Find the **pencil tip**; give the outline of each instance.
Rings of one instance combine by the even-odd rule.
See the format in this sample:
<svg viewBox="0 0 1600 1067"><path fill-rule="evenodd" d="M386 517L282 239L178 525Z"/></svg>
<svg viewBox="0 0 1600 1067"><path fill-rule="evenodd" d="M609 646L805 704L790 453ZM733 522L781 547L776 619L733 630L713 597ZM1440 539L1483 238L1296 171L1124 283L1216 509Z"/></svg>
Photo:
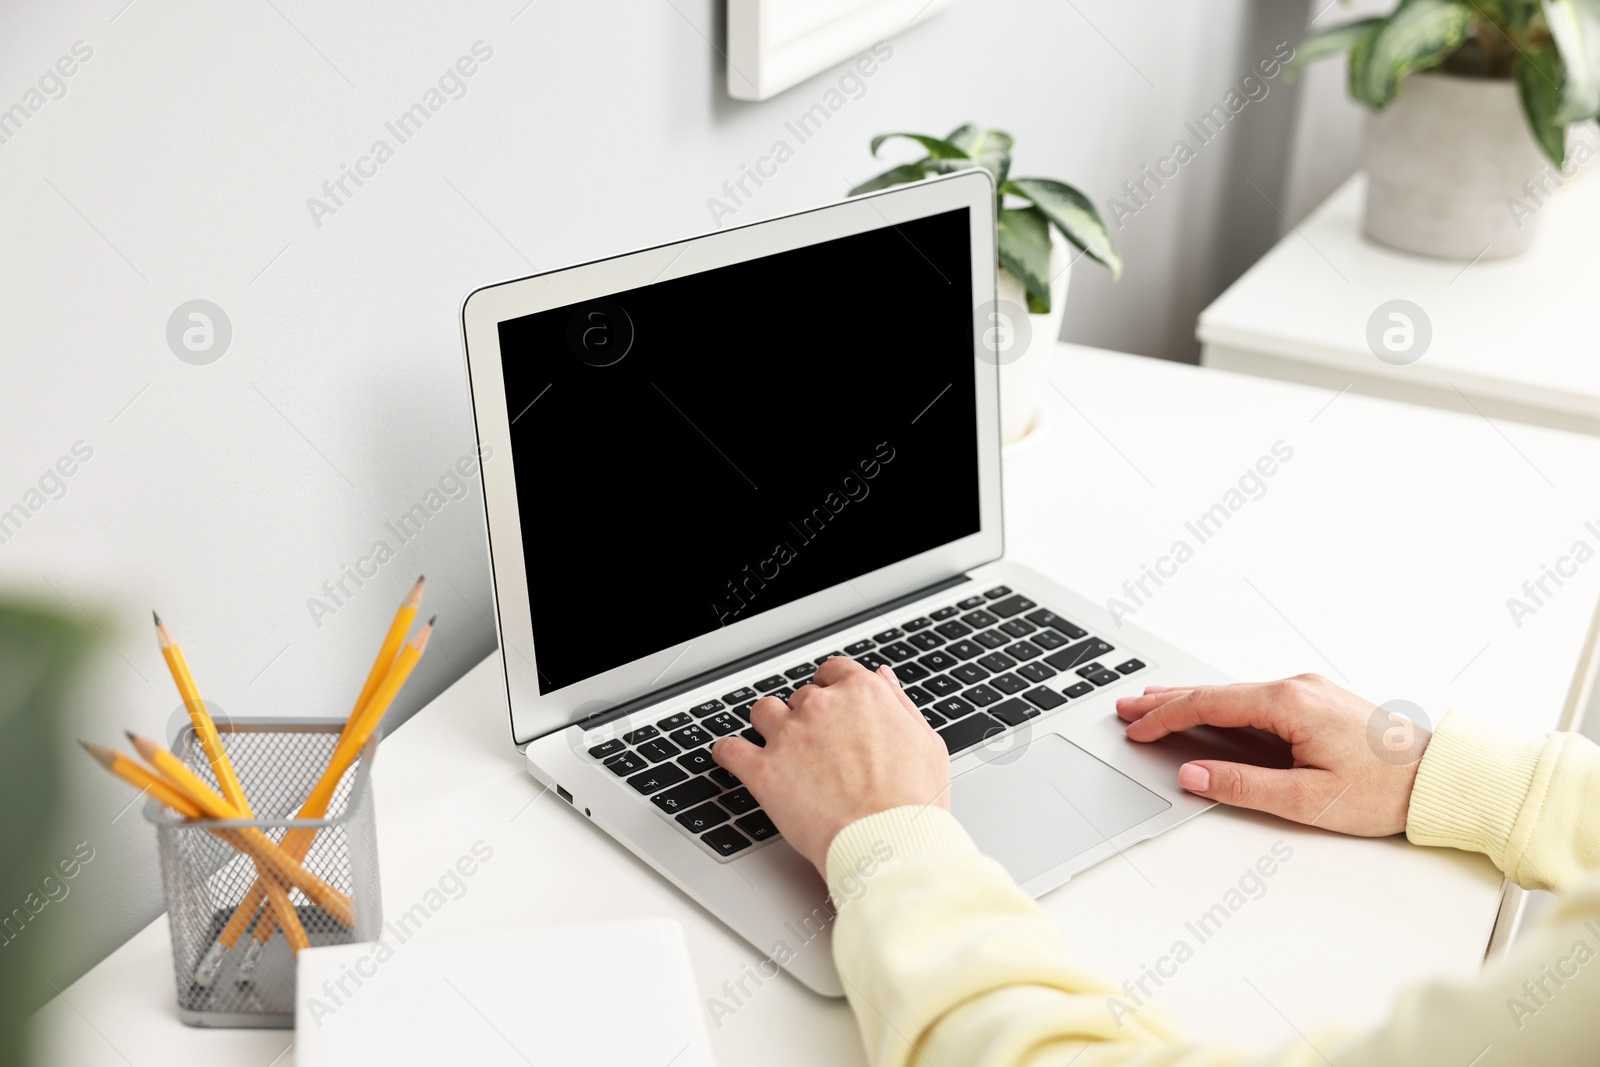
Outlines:
<svg viewBox="0 0 1600 1067"><path fill-rule="evenodd" d="M152 609L152 615L154 622L157 626L161 626L161 620L158 613Z"/></svg>
<svg viewBox="0 0 1600 1067"><path fill-rule="evenodd" d="M98 762L107 767L111 767L115 760L115 753L103 746L84 741L80 739L77 743Z"/></svg>
<svg viewBox="0 0 1600 1067"><path fill-rule="evenodd" d="M427 624L429 627L433 626L437 618L436 614L429 618Z"/></svg>

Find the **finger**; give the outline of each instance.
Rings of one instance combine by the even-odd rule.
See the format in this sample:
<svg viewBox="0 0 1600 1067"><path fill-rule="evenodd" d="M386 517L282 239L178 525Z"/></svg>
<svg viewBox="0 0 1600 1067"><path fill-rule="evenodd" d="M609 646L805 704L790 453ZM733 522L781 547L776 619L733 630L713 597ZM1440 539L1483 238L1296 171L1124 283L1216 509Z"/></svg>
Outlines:
<svg viewBox="0 0 1600 1067"><path fill-rule="evenodd" d="M1161 705L1189 691L1188 687L1153 687L1147 689L1143 694L1119 698L1116 702L1117 715L1125 721L1135 721Z"/></svg>
<svg viewBox="0 0 1600 1067"><path fill-rule="evenodd" d="M769 739L775 736L784 717L790 713L790 708L782 701L775 697L768 696L758 700L751 709L751 723L762 736Z"/></svg>
<svg viewBox="0 0 1600 1067"><path fill-rule="evenodd" d="M719 739L710 749L713 760L747 784L759 777L765 756L764 749L741 737L733 736Z"/></svg>
<svg viewBox="0 0 1600 1067"><path fill-rule="evenodd" d="M890 665L884 664L879 667L876 673L889 683L896 698L900 705L920 722L926 725L926 721L923 717L913 701L906 694L902 686Z"/></svg>
<svg viewBox="0 0 1600 1067"><path fill-rule="evenodd" d="M1229 727L1253 726L1276 734L1292 742L1295 716L1290 704L1297 693L1292 680L1234 686L1202 687L1188 690L1152 709L1127 727L1127 736L1134 741L1148 742L1201 725Z"/></svg>
<svg viewBox="0 0 1600 1067"><path fill-rule="evenodd" d="M820 688L813 683L808 683L799 687L787 701L788 705L791 709L798 709L801 705L802 701L810 699Z"/></svg>
<svg viewBox="0 0 1600 1067"><path fill-rule="evenodd" d="M1187 791L1228 805L1260 811L1301 823L1310 823L1317 819L1340 793L1337 778L1331 771L1308 768L1285 769L1267 768L1222 761L1202 760L1184 764L1179 770L1178 783Z"/></svg>
<svg viewBox="0 0 1600 1067"><path fill-rule="evenodd" d="M814 672L813 683L823 686L836 684L854 675L867 672L865 668L855 660L842 656L835 656L826 661Z"/></svg>

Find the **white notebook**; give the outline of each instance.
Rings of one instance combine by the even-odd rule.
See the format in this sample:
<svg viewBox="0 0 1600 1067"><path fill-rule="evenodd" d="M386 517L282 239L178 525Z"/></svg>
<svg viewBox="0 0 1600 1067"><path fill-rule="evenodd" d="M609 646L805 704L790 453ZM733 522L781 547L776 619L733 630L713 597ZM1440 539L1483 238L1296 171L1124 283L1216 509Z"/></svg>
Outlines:
<svg viewBox="0 0 1600 1067"><path fill-rule="evenodd" d="M301 951L297 965L295 1060L297 1067L354 1067L363 1063L526 1067L529 1063L605 1067L619 1064L711 1067L713 1061L681 927L668 919L646 919L396 943L392 935L384 941Z"/></svg>

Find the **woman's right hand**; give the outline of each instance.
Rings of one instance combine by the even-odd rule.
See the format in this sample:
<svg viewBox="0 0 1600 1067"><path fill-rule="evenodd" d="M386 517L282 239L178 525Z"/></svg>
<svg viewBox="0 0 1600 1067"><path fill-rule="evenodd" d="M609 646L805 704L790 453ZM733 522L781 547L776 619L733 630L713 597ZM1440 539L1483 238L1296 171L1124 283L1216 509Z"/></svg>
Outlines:
<svg viewBox="0 0 1600 1067"><path fill-rule="evenodd" d="M1294 763L1291 769L1267 768L1215 760L1199 760L1184 764L1178 772L1178 783L1189 792L1223 803L1263 811L1294 821L1360 836L1385 836L1404 832L1416 771L1432 733L1399 715L1391 714L1319 676L1308 674L1273 682L1187 688L1149 687L1142 696L1120 698L1116 706L1131 741L1148 742L1201 725L1260 728L1291 743Z"/></svg>

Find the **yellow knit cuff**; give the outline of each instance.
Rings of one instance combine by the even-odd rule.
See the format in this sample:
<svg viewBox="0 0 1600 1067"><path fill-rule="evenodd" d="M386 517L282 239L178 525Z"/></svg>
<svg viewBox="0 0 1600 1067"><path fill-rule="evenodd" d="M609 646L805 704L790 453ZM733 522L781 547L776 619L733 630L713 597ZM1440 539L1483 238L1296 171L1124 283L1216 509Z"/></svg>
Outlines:
<svg viewBox="0 0 1600 1067"><path fill-rule="evenodd" d="M889 864L932 856L957 855L977 853L976 846L958 822L945 810L930 805L898 807L863 818L849 825L837 835L828 850L826 862L828 887L839 907L859 896L864 881Z"/></svg>
<svg viewBox="0 0 1600 1067"><path fill-rule="evenodd" d="M1453 711L1445 717L1431 739L1419 766L1408 810L1406 831L1409 841L1419 845L1450 847L1486 854L1504 872L1518 819L1537 773L1545 740L1514 741L1495 733Z"/></svg>

